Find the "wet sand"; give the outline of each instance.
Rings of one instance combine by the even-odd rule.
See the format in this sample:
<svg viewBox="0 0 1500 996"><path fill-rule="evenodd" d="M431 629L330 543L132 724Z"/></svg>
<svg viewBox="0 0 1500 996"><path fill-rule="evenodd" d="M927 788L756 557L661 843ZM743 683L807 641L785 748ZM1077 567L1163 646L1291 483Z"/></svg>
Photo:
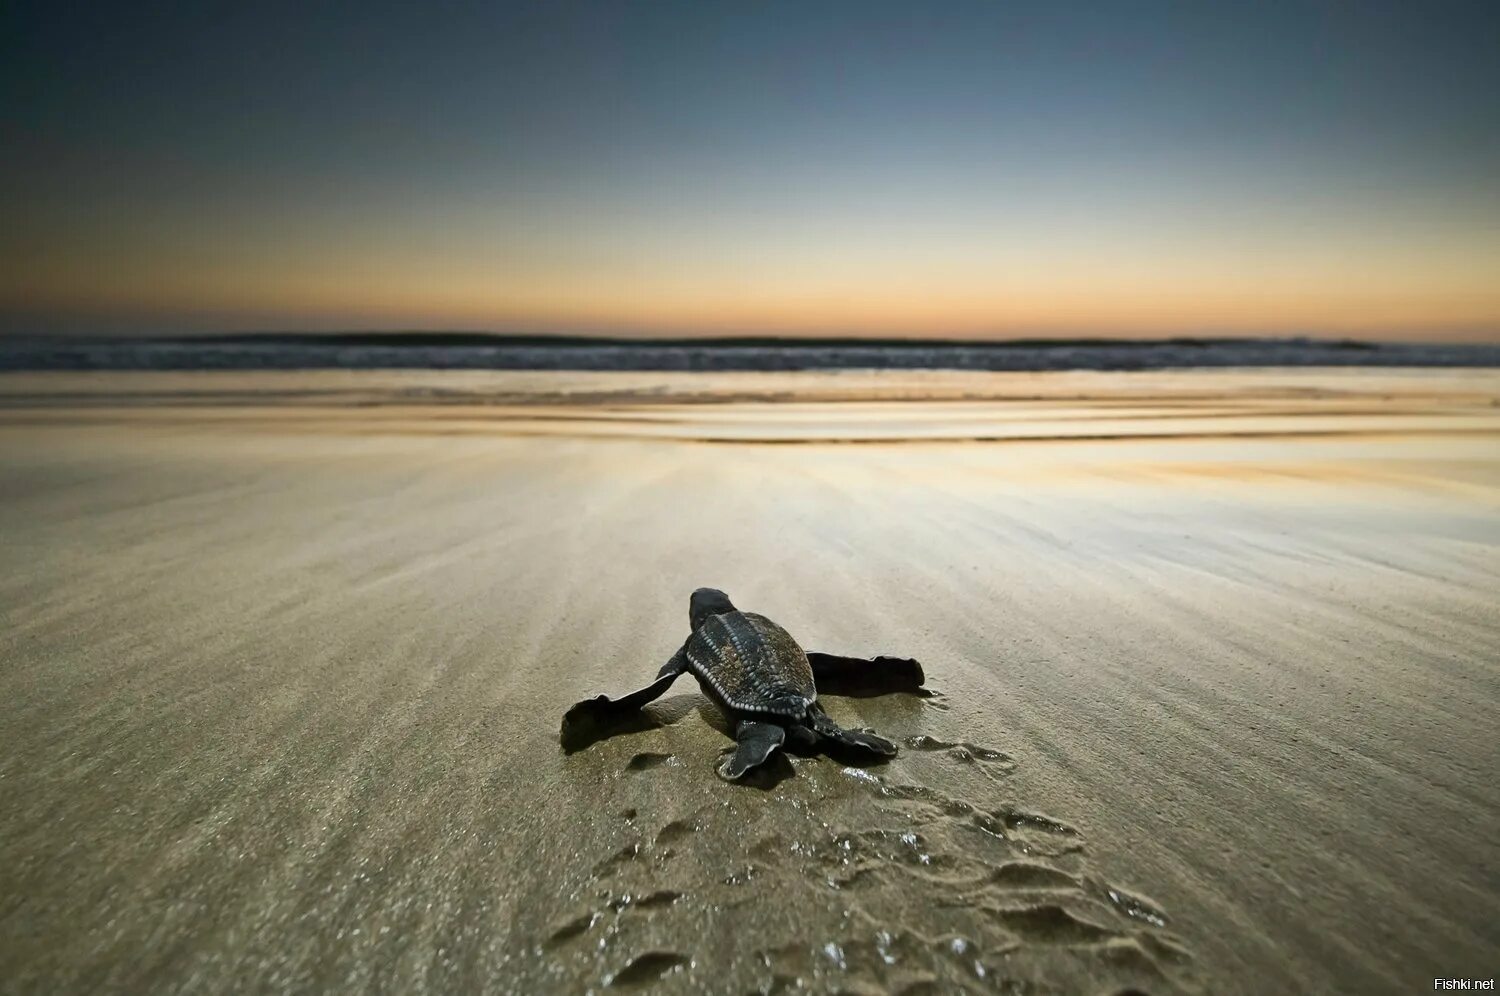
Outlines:
<svg viewBox="0 0 1500 996"><path fill-rule="evenodd" d="M1434 977L1492 977L1500 963L1500 724L1500 375L1492 371L1264 371L1243 373L674 375L413 373L6 375L0 385L0 987L7 991L761 991L1282 992L1429 992ZM831 714L902 742L899 758L867 769L796 755L742 788L715 778L724 723L687 678L625 733L565 754L556 728L574 699L641 685L684 639L688 592L715 584L821 651L918 656L935 695L828 699Z"/></svg>

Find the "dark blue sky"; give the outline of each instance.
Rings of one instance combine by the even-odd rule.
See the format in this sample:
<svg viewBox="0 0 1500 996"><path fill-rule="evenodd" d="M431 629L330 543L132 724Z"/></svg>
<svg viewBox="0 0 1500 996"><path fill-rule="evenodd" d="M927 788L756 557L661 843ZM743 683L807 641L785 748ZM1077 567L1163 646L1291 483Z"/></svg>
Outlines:
<svg viewBox="0 0 1500 996"><path fill-rule="evenodd" d="M0 29L0 211L0 314L7 329L101 330L374 327L977 334L1252 331L1491 338L1500 318L1500 4L710 4L706 3L507 5L161 5L147 11L88 4L7 4Z"/></svg>

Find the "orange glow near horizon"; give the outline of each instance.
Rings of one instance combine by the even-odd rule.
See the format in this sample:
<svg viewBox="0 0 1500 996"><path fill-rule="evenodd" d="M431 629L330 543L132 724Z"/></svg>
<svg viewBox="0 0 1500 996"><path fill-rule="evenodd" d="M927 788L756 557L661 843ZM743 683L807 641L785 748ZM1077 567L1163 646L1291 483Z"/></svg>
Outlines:
<svg viewBox="0 0 1500 996"><path fill-rule="evenodd" d="M581 261L530 259L521 251L401 257L372 252L286 251L272 260L246 252L169 259L147 253L32 268L24 281L0 281L0 305L19 311L130 319L218 331L253 329L425 329L691 335L735 334L1004 337L1015 336L1139 336L1185 334L1301 334L1479 341L1500 338L1500 254L1464 244L1445 251L1367 250L1362 255L1277 249L1138 255L1099 245L1026 253L985 252L961 246L951 255L830 245L824 262L815 251L746 260L742 254Z"/></svg>

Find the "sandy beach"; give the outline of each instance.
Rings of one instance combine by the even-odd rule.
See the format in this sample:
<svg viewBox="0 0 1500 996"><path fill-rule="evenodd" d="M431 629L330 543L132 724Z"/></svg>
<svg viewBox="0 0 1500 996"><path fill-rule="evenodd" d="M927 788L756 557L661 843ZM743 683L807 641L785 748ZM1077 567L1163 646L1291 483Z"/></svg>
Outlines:
<svg viewBox="0 0 1500 996"><path fill-rule="evenodd" d="M12 374L0 378L0 985L6 992L608 992L1410 993L1500 970L1500 372L1265 370L1259 372L671 374L418 372ZM725 724L689 678L625 732L568 754L557 721L574 700L642 685L686 637L688 592L709 584L784 625L810 650L920 658L933 695L827 699L831 715L899 741L901 756L871 768L794 755L742 787L715 778Z"/></svg>

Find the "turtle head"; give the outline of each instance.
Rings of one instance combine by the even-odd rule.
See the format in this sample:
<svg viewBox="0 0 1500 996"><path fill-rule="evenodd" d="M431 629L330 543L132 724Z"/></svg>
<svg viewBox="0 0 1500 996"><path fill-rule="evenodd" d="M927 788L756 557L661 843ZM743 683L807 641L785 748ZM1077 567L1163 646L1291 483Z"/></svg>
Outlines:
<svg viewBox="0 0 1500 996"><path fill-rule="evenodd" d="M722 591L711 588L699 588L693 592L690 598L690 626L695 631L711 616L736 611L728 596Z"/></svg>

